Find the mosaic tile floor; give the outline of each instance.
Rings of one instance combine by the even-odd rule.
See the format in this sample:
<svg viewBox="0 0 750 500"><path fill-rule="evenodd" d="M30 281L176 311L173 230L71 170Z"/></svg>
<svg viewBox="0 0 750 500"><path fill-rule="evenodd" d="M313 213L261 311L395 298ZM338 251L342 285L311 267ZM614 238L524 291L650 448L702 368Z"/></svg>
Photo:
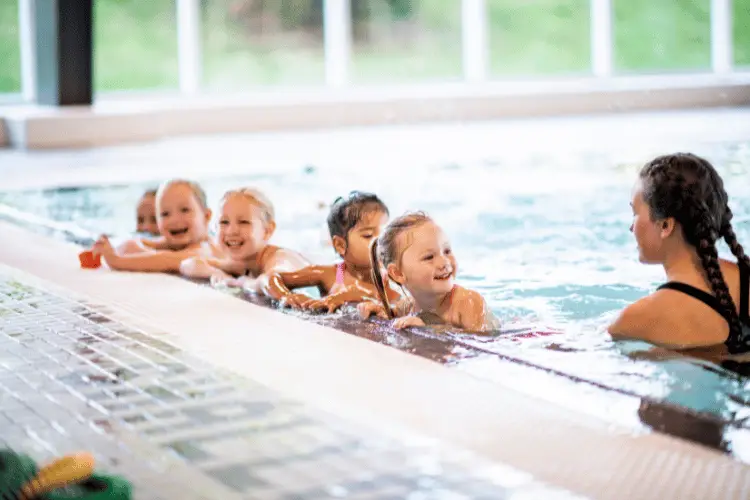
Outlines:
<svg viewBox="0 0 750 500"><path fill-rule="evenodd" d="M400 431L368 428L285 398L252 381L213 367L155 336L121 323L103 306L65 296L5 276L0 267L0 443L42 460L83 448L94 452L101 469L121 473L133 481L137 498L313 500L333 498L364 499L549 499L576 498L572 494L543 486L526 474Z"/></svg>

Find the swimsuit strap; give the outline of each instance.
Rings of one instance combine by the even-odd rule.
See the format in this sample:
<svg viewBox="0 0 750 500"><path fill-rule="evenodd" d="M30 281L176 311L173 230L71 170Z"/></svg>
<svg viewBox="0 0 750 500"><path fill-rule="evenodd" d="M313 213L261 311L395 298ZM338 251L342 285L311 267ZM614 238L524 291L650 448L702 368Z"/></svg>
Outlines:
<svg viewBox="0 0 750 500"><path fill-rule="evenodd" d="M343 284L344 282L344 276L345 266L346 266L345 262L340 262L336 267L336 284Z"/></svg>

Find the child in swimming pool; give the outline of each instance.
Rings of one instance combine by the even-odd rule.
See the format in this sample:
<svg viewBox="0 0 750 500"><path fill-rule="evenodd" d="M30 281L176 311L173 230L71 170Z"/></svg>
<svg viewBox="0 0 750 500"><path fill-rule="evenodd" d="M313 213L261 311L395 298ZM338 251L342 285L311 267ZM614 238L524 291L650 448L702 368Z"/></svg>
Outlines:
<svg viewBox="0 0 750 500"><path fill-rule="evenodd" d="M357 308L363 319L373 314L395 319L393 326L399 329L414 326L424 326L428 324L441 324L475 332L483 332L500 328L499 322L489 309L484 299L478 292L464 288L454 283L457 267L457 261L451 249L450 241L440 227L428 216L421 212L413 212L395 219L389 223L377 240L373 241L370 254L374 271L373 276L379 291L380 302L362 302ZM379 270L380 262L385 269L388 278L402 286L409 292L410 298L402 299L392 308L388 299L383 292L384 288Z"/></svg>
<svg viewBox="0 0 750 500"><path fill-rule="evenodd" d="M341 263L328 265L311 265L294 272L272 274L265 292L268 296L280 300L283 304L296 308L326 310L331 313L346 303L360 302L366 298L376 299L378 292L372 280L372 267L369 256L369 244L373 239L378 237L389 216L388 208L375 194L353 191L345 198L338 198L331 206L327 220L330 237L335 251L342 259ZM317 300L300 293L291 293L293 289L316 286L324 298ZM388 290L390 300L396 300L400 298L399 294L392 290Z"/></svg>
<svg viewBox="0 0 750 500"><path fill-rule="evenodd" d="M212 284L224 284L230 286L242 287L250 291L261 292L268 280L268 274L277 271L293 271L310 263L297 252L268 244L276 228L274 207L269 199L259 190L252 188L242 188L226 192L220 203L219 227L213 247L214 253L210 256L201 256L185 260L180 267L180 272L187 277L211 279Z"/></svg>
<svg viewBox="0 0 750 500"><path fill-rule="evenodd" d="M210 251L210 244L208 240L208 222L211 216L211 211L207 206L205 193L197 183L181 179L175 179L163 183L157 191L155 198L157 221L160 237L153 239L136 238L126 241L115 250L106 236L102 235L92 247L92 252L101 256L112 270L150 272L178 272L182 260Z"/></svg>
<svg viewBox="0 0 750 500"><path fill-rule="evenodd" d="M156 189L149 189L143 194L138 203L137 208L137 221L136 232L144 236L153 236L155 237L160 235L157 222L156 211Z"/></svg>

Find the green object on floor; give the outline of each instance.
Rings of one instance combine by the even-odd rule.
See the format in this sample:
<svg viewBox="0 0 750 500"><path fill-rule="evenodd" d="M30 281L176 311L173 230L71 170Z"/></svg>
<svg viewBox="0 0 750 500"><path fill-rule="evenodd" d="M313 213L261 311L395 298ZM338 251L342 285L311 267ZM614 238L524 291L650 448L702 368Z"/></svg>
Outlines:
<svg viewBox="0 0 750 500"><path fill-rule="evenodd" d="M27 481L35 476L38 469L34 461L29 456L18 454L10 450L4 449L0 451L0 498L14 498L15 495Z"/></svg>
<svg viewBox="0 0 750 500"><path fill-rule="evenodd" d="M82 482L70 485L40 496L39 500L132 500L132 486L127 480L119 476L94 472L89 478ZM15 497L23 485L37 474L38 468L35 462L29 457L6 449L0 451L0 499L11 499Z"/></svg>
<svg viewBox="0 0 750 500"><path fill-rule="evenodd" d="M130 500L132 497L131 484L123 478L118 476L94 473L89 479L83 482L53 491L43 497L46 500L67 500L71 499L82 500Z"/></svg>

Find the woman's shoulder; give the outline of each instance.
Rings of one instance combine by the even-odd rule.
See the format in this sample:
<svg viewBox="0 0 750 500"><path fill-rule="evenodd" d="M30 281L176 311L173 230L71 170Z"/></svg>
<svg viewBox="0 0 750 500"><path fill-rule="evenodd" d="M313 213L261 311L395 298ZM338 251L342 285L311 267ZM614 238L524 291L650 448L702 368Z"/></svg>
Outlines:
<svg viewBox="0 0 750 500"><path fill-rule="evenodd" d="M660 305L663 301L663 295L657 291L642 298L630 304L621 310L617 317L608 328L609 333L614 336L631 337L644 337L654 328L661 318L660 309Z"/></svg>

